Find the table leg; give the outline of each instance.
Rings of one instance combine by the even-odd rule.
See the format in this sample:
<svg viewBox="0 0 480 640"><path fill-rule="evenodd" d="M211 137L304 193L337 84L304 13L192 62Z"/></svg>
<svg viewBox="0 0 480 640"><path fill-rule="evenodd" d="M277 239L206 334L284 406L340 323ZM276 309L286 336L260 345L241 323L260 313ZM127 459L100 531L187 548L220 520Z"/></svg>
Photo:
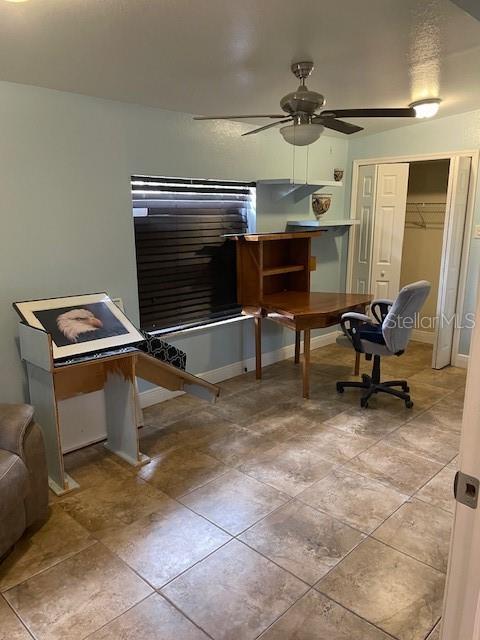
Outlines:
<svg viewBox="0 0 480 640"><path fill-rule="evenodd" d="M303 398L309 398L310 394L310 333L310 329L304 329L304 337L303 372Z"/></svg>
<svg viewBox="0 0 480 640"><path fill-rule="evenodd" d="M261 317L256 315L254 319L255 323L255 352L256 374L256 379L261 379L262 359L261 334Z"/></svg>
<svg viewBox="0 0 480 640"><path fill-rule="evenodd" d="M360 353L356 351L355 358L354 375L357 376L359 375L360 369Z"/></svg>
<svg viewBox="0 0 480 640"><path fill-rule="evenodd" d="M295 351L294 360L295 364L298 364L300 360L300 349L301 335L301 331L295 331Z"/></svg>

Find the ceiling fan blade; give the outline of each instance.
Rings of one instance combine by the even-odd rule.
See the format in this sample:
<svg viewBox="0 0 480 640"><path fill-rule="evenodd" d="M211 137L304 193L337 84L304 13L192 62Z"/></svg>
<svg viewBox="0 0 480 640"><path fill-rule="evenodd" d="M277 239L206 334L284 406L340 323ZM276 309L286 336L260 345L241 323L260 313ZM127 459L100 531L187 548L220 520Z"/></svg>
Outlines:
<svg viewBox="0 0 480 640"><path fill-rule="evenodd" d="M337 118L345 117L350 118L389 117L393 117L397 118L404 117L416 117L415 109L408 107L406 108L371 108L351 109L329 110L322 111L320 115L324 117L332 117Z"/></svg>
<svg viewBox="0 0 480 640"><path fill-rule="evenodd" d="M349 135L357 132L363 130L363 127L349 123L344 121L329 117L320 117L313 118L313 122L317 122L323 124L327 128Z"/></svg>
<svg viewBox="0 0 480 640"><path fill-rule="evenodd" d="M194 116L193 119L196 120L203 120L228 119L233 120L238 119L261 118L271 118L275 119L282 118L286 115L284 114L263 114L259 115L239 115L217 116Z"/></svg>
<svg viewBox="0 0 480 640"><path fill-rule="evenodd" d="M257 133L287 122L291 122L294 118L287 118L278 121L247 132L241 135L244 136L255 134Z"/></svg>

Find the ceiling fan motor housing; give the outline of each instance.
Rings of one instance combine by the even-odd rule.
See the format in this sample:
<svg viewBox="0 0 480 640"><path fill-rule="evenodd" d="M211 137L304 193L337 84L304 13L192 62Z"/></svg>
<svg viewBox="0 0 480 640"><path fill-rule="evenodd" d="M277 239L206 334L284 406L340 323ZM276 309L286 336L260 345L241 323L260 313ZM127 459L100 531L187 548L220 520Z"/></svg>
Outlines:
<svg viewBox="0 0 480 640"><path fill-rule="evenodd" d="M310 115L312 115L325 104L325 99L322 94L309 90L306 86L300 85L297 90L286 95L281 99L280 104L282 110L291 115L301 112Z"/></svg>

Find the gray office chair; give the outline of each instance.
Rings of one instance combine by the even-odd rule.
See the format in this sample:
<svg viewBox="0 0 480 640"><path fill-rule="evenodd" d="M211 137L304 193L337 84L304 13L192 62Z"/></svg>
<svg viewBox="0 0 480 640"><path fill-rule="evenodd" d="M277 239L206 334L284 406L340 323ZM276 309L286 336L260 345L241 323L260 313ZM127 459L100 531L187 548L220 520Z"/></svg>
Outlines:
<svg viewBox="0 0 480 640"><path fill-rule="evenodd" d="M431 284L426 281L419 281L402 288L395 300L378 299L371 302L371 310L376 322L365 314L349 312L342 315L341 324L343 335L337 338L337 344L353 348L359 353L365 353L367 361L373 359L372 376L363 374L361 382L353 381L337 382L337 392L342 393L347 387L366 389L360 401L361 407L368 407L368 401L372 395L381 392L392 395L404 400L407 408L414 407L410 396L407 380L380 381L380 360L382 356L401 356L407 347L414 324L416 315L421 309L431 289Z"/></svg>

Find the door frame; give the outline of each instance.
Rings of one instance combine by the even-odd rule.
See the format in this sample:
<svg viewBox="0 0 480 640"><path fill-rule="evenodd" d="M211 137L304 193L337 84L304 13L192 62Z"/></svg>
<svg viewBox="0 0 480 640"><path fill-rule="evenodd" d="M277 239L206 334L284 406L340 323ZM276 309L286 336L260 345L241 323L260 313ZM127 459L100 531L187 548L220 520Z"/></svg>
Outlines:
<svg viewBox="0 0 480 640"><path fill-rule="evenodd" d="M476 149L434 153L379 157L353 160L352 169L350 212L350 219L354 219L356 204L356 196L358 185L359 166L407 162L414 162L443 159L452 161L456 156L471 156L471 175L469 187L465 225L462 247L461 264L457 295L456 313L459 318L464 305L470 246L474 215L474 211L480 156L480 151ZM467 368L469 356L458 353L460 337L460 328L455 326L452 345L452 352L451 365ZM346 290L351 291L353 279L354 259L354 234L349 232L347 255ZM453 224L452 216L449 223Z"/></svg>

